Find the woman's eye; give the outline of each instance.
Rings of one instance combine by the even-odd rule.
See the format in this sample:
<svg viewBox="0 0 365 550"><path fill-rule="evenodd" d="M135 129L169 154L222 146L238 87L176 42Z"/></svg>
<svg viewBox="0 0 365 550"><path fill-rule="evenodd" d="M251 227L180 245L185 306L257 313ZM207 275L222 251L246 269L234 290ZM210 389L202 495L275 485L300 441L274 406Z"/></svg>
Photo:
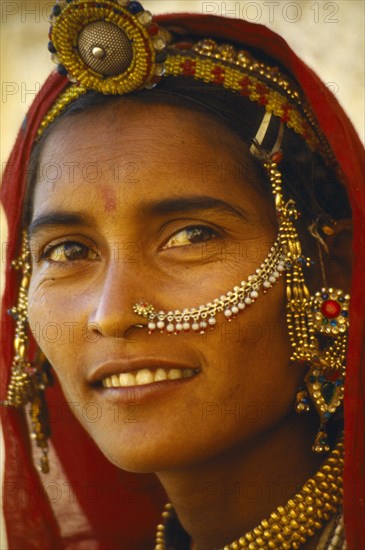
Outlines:
<svg viewBox="0 0 365 550"><path fill-rule="evenodd" d="M83 244L77 242L73 242L69 241L71 242L62 243L51 247L46 249L42 256L42 259L46 259L53 262L70 262L80 260L98 260L98 254L87 246Z"/></svg>
<svg viewBox="0 0 365 550"><path fill-rule="evenodd" d="M214 239L217 235L215 231L207 227L199 226L193 226L184 229L178 232L170 238L168 242L164 245L164 249L183 246L200 243Z"/></svg>

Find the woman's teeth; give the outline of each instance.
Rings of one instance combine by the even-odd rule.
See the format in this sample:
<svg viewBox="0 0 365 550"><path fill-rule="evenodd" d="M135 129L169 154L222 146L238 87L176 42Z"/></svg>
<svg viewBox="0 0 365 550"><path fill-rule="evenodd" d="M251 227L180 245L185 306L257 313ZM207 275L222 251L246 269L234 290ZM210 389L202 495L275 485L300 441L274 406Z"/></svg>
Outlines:
<svg viewBox="0 0 365 550"><path fill-rule="evenodd" d="M196 374L196 370L192 369L168 369L158 368L157 370L153 371L146 369L139 370L132 373L127 373L117 374L107 377L102 380L102 384L104 388L121 387L126 387L146 385L165 380L175 380L183 378L190 378Z"/></svg>

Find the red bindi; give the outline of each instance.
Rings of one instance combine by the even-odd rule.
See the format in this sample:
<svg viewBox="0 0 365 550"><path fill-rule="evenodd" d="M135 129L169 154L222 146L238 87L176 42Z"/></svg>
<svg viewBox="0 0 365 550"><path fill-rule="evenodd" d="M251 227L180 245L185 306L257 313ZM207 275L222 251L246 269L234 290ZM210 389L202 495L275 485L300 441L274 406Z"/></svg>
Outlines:
<svg viewBox="0 0 365 550"><path fill-rule="evenodd" d="M102 195L104 202L104 207L106 212L110 212L115 211L117 204L116 194L115 190L109 187L104 187L106 188L102 188Z"/></svg>

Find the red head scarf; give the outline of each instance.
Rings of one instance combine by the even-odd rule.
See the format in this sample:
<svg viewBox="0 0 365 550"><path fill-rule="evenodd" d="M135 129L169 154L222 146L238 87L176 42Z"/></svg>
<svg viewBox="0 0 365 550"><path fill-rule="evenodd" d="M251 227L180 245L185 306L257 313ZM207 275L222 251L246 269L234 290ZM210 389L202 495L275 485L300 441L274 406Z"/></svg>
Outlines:
<svg viewBox="0 0 365 550"><path fill-rule="evenodd" d="M102 548L145 549L153 546L155 526L166 498L154 477L123 472L109 463L73 417L57 385L47 392L51 411L52 437L51 472L42 482L33 464L26 421L23 411L3 408L2 413L6 451L4 489L4 508L10 549ZM234 42L241 47L253 47L280 63L297 81L312 108L342 170L353 213L354 235L349 347L345 396L345 452L344 497L345 527L349 550L357 550L364 546L364 519L364 421L365 387L364 383L365 253L365 188L363 182L363 149L351 123L329 90L305 64L296 56L283 39L263 26L214 16L177 14L160 16L156 20L166 27L176 27L195 37L209 37ZM65 77L54 74L49 77L33 104L21 129L6 169L1 193L9 228L7 255L6 287L2 307L2 329L1 398L5 399L13 348L14 325L5 312L16 303L19 282L9 263L19 253L20 218L25 189L25 178L28 160L38 127L45 114L68 82Z"/></svg>

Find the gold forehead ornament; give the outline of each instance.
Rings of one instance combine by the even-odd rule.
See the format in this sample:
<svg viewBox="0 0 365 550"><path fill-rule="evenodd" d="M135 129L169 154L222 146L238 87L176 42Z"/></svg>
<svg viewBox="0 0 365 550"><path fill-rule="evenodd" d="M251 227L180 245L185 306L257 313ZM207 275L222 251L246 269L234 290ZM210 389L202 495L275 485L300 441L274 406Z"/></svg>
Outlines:
<svg viewBox="0 0 365 550"><path fill-rule="evenodd" d="M132 0L59 0L52 10L48 49L59 73L68 77L71 83L56 101L40 125L38 135L42 134L45 128L55 120L67 105L90 90L105 94L120 95L154 87L165 77L188 77L223 87L265 107L266 113L276 115L287 126L303 137L311 149L317 151L330 161L334 160L332 154L312 114L294 81L281 73L278 68L259 61L247 50L238 50L229 44L220 44L208 37L197 42L174 42L174 37L168 30L157 24L150 12L144 9L140 2Z"/></svg>

